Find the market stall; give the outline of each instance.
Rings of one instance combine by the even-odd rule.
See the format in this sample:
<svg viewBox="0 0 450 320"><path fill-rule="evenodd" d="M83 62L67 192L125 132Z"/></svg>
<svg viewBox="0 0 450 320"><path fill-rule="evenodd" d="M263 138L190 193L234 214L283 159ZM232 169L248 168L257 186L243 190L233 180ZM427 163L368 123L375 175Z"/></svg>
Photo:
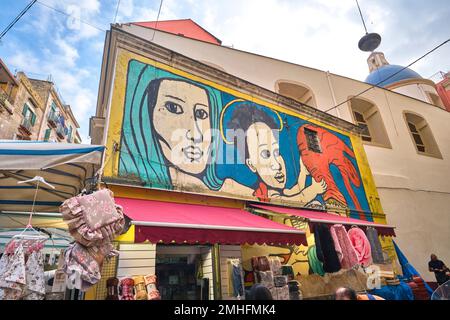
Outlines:
<svg viewBox="0 0 450 320"><path fill-rule="evenodd" d="M249 211L272 217L276 221L283 221L287 224L295 226L305 231L308 239L308 245L291 249L286 253L280 250L270 249L272 254L282 257L284 262L293 263L295 268L295 279L299 281L302 292L304 298L325 298L332 295L339 286L346 286L354 288L359 291L365 291L372 288L384 286L388 283L393 284L399 274L395 269L398 265L397 259L393 259L384 249L381 240L385 242L395 235L394 227L384 224L337 215L323 211L257 204L249 204ZM255 251L249 250L246 255L248 259Z"/></svg>
<svg viewBox="0 0 450 320"><path fill-rule="evenodd" d="M67 229L67 225L63 220L59 208L62 202L92 187L95 181L95 176L101 165L104 147L88 145L38 142L0 141L0 254L0 299L18 299L31 300L51 299L78 298L78 293L67 289L64 271L62 273L63 253L73 240ZM20 275L11 271L16 264L24 266L24 273Z"/></svg>
<svg viewBox="0 0 450 320"><path fill-rule="evenodd" d="M116 277L120 280L155 274L157 279L155 285L162 299L245 299L244 274L242 267L241 244L307 244L304 232L250 213L242 209L166 202L115 197L116 203L121 205L125 213L131 220L132 226L129 231L130 238L122 237L124 241L120 245L120 252Z"/></svg>

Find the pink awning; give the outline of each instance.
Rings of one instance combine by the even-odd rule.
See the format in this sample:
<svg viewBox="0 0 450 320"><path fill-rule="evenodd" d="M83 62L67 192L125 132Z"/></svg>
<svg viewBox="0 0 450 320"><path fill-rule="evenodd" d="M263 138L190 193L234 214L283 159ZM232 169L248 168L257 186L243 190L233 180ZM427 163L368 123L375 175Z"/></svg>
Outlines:
<svg viewBox="0 0 450 320"><path fill-rule="evenodd" d="M165 202L115 197L116 203L122 206L126 215L130 218L135 226L135 242L150 242L202 244L206 243L235 244L297 244L307 244L304 232L253 214L241 209Z"/></svg>
<svg viewBox="0 0 450 320"><path fill-rule="evenodd" d="M377 230L378 234L386 236L395 236L394 227L387 225L382 224L378 224L373 222L346 217L341 216L324 212L309 210L292 208L275 206L262 205L256 204L251 204L252 207L278 213L286 214L291 216L295 216L304 218L308 220L310 228L313 229L315 224L319 223L332 225L337 224L341 224L347 227L354 225L364 229L368 227L372 227Z"/></svg>

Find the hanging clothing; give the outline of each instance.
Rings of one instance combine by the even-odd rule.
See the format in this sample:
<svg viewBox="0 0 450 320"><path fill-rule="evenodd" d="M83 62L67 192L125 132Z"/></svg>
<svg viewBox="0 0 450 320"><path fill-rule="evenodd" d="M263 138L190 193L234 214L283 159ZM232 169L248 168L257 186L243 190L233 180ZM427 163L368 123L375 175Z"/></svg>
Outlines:
<svg viewBox="0 0 450 320"><path fill-rule="evenodd" d="M337 245L340 249L341 257L340 261L342 269L350 269L354 267L354 266L358 264L358 257L356 252L349 238L346 230L344 226L339 224L336 224L329 229L336 247Z"/></svg>
<svg viewBox="0 0 450 320"><path fill-rule="evenodd" d="M7 262L4 268L4 272L0 276L0 286L3 290L3 300L18 300L22 298L24 293L26 282L25 258L24 249L21 243L15 249L14 254L9 256L5 254L1 257L7 259Z"/></svg>
<svg viewBox="0 0 450 320"><path fill-rule="evenodd" d="M233 295L234 297L243 296L244 294L244 288L242 280L242 268L238 265L232 264L232 275L233 291Z"/></svg>
<svg viewBox="0 0 450 320"><path fill-rule="evenodd" d="M43 300L45 296L45 286L44 263L44 259L41 251L33 251L28 257L25 268L26 274L26 284L27 284L25 292L24 300Z"/></svg>
<svg viewBox="0 0 450 320"><path fill-rule="evenodd" d="M323 256L323 266L324 272L329 273L334 273L340 271L341 267L338 256L334 247L334 243L329 229L325 225L319 224L315 227L315 234L319 240L321 249Z"/></svg>
<svg viewBox="0 0 450 320"><path fill-rule="evenodd" d="M348 232L349 238L357 254L358 258L358 262L365 267L366 267L372 264L371 246L363 230L357 227L352 227Z"/></svg>
<svg viewBox="0 0 450 320"><path fill-rule="evenodd" d="M118 255L117 251L113 250L113 246L109 243L99 247L91 247L87 248L78 243L74 243L64 252L64 262L63 271L68 275L68 279L76 289L85 291L100 280L101 276L101 268L103 259Z"/></svg>
<svg viewBox="0 0 450 320"><path fill-rule="evenodd" d="M314 245L310 247L309 248L307 254L310 268L314 274L317 274L321 276L324 276L325 272L324 272L322 263L317 257L316 250L316 246Z"/></svg>
<svg viewBox="0 0 450 320"><path fill-rule="evenodd" d="M319 232L317 227L315 228L314 229L314 238L316 250L316 255L319 261L323 264L324 261L323 254L321 247Z"/></svg>
<svg viewBox="0 0 450 320"><path fill-rule="evenodd" d="M381 264L384 263L384 259L383 254L381 243L379 239L377 230L375 228L369 227L368 227L366 231L366 234L370 244L371 248L373 262Z"/></svg>

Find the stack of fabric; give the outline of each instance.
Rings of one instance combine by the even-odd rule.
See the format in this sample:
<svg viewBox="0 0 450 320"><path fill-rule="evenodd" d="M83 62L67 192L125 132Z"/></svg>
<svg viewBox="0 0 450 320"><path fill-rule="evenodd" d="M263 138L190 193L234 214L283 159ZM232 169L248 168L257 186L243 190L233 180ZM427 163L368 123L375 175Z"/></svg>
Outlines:
<svg viewBox="0 0 450 320"><path fill-rule="evenodd" d="M299 282L295 280L288 282L289 294L289 299L292 300L302 300L302 294L299 288Z"/></svg>

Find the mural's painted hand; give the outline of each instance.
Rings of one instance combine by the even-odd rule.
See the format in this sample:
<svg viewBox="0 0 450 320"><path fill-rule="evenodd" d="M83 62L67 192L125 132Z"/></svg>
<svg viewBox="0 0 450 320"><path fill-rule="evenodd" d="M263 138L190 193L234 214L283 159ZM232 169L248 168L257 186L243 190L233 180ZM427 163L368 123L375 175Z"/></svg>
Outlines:
<svg viewBox="0 0 450 320"><path fill-rule="evenodd" d="M314 192L318 195L323 194L327 189L327 184L325 180L324 179L320 180L322 181L316 182L314 178L312 179L312 183L310 187L313 188Z"/></svg>

